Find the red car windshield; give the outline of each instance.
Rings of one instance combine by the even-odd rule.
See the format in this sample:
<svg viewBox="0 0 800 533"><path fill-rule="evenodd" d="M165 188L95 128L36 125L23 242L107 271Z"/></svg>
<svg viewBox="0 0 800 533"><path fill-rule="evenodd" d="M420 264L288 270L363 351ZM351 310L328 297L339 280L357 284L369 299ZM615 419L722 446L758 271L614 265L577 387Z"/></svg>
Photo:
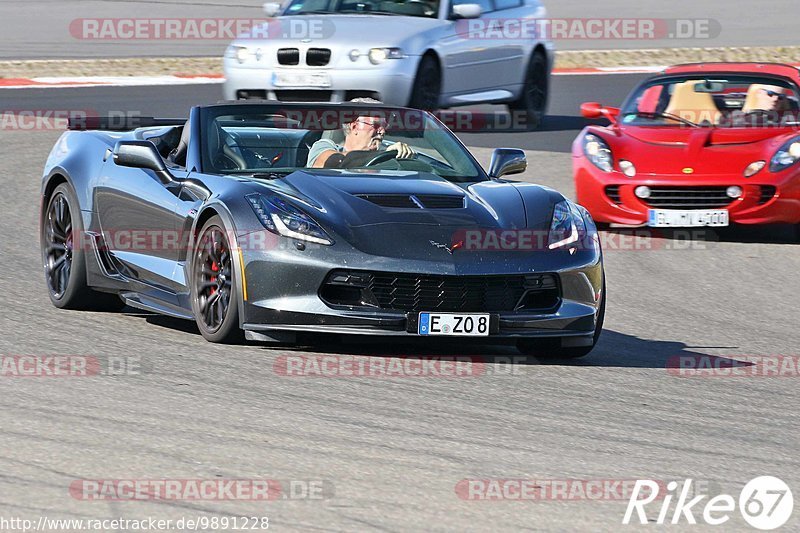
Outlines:
<svg viewBox="0 0 800 533"><path fill-rule="evenodd" d="M624 125L647 126L700 127L788 127L800 125L798 121L798 87L786 80L768 77L716 74L704 78L699 75L685 75L657 79L643 84L628 99L621 113L621 121Z"/></svg>

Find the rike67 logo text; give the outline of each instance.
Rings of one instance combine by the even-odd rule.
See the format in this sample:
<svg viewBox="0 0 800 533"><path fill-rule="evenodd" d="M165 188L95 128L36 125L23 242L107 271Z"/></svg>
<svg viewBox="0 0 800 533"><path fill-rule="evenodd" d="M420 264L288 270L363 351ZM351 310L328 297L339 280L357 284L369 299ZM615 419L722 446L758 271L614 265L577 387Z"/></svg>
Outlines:
<svg viewBox="0 0 800 533"><path fill-rule="evenodd" d="M637 480L630 498L622 523L628 525L633 518L633 523L648 524L655 509L644 509L650 504L657 501L658 513L655 523L660 525L685 523L697 525L699 516L706 525L718 526L727 523L735 512L737 502L732 495L722 494L712 497L702 494L692 496L692 479L686 479L682 485L674 480L666 484L666 494L660 494L661 484L651 480ZM778 478L770 476L762 476L750 480L741 491L738 498L739 511L746 522L751 526L760 530L772 530L782 526L790 519L793 509L793 497L788 485ZM647 511L651 513L648 518Z"/></svg>

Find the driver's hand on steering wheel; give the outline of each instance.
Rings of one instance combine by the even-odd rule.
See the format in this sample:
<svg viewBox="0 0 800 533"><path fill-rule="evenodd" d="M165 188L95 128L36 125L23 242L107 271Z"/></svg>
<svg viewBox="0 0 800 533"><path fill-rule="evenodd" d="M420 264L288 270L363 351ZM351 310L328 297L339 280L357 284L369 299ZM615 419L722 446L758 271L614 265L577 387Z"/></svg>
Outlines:
<svg viewBox="0 0 800 533"><path fill-rule="evenodd" d="M410 159L415 156L415 152L406 143L400 142L395 142L386 148L387 151L392 150L399 152L396 157L398 159Z"/></svg>

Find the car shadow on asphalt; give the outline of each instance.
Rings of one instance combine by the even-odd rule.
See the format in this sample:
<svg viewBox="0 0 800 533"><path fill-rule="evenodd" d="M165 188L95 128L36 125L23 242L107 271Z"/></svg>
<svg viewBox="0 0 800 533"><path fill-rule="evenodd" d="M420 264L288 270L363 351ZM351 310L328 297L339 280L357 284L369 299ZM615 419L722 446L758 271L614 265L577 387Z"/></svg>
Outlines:
<svg viewBox="0 0 800 533"><path fill-rule="evenodd" d="M547 115L540 127L537 131L545 132L566 131L579 131L588 126L592 125L605 126L610 123L604 119L587 119L581 116L561 115Z"/></svg>
<svg viewBox="0 0 800 533"><path fill-rule="evenodd" d="M624 368L672 368L684 361L692 361L707 358L722 366L734 366L739 363L731 359L707 354L704 350L735 350L736 346L714 347L691 347L678 341L646 339L605 329L595 349L584 358L570 359L555 357L534 357L521 354L513 344L501 345L489 345L465 340L411 338L399 340L395 338L383 338L337 337L332 335L302 337L297 345L281 345L279 349L298 355L327 355L425 359L435 357L465 358L491 365L555 365ZM263 345L267 349L275 349L276 345Z"/></svg>
<svg viewBox="0 0 800 533"><path fill-rule="evenodd" d="M195 322L191 320L187 320L140 310L130 307L126 307L123 313L127 316L134 316L144 318L146 322L150 325L164 328L185 333L191 333L200 336L200 332Z"/></svg>
<svg viewBox="0 0 800 533"><path fill-rule="evenodd" d="M271 351L278 350L286 354L314 356L318 355L373 357L386 359L397 358L427 359L440 357L465 359L489 365L556 365L581 367L644 368L673 369L683 361L706 359L719 366L725 367L741 365L736 360L709 354L706 351L737 350L737 346L688 346L682 342L642 338L605 328L597 345L589 355L576 359L526 356L519 352L513 343L495 344L483 344L474 340L408 337L400 339L395 337L347 336L328 334L300 334L296 343L288 344L248 342L248 345ZM143 317L149 325L195 335L201 340L200 334L194 322L170 317L142 312L126 307L126 316Z"/></svg>
<svg viewBox="0 0 800 533"><path fill-rule="evenodd" d="M752 226L733 226L726 228L721 228L716 231L718 238L720 242L734 242L749 243L772 244L796 244L800 243L800 228L785 224L774 224L776 225Z"/></svg>

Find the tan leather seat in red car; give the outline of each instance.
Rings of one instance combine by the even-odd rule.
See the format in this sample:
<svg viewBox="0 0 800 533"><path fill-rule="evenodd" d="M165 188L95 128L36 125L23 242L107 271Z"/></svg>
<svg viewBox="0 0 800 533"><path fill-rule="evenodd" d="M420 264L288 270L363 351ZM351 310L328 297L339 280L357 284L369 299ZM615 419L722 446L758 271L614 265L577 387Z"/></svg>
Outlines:
<svg viewBox="0 0 800 533"><path fill-rule="evenodd" d="M675 86L670 102L665 112L671 114L679 116L696 124L707 122L714 124L718 123L721 113L715 103L711 94L707 92L697 92L694 87L699 83L703 83L703 80L689 80Z"/></svg>

